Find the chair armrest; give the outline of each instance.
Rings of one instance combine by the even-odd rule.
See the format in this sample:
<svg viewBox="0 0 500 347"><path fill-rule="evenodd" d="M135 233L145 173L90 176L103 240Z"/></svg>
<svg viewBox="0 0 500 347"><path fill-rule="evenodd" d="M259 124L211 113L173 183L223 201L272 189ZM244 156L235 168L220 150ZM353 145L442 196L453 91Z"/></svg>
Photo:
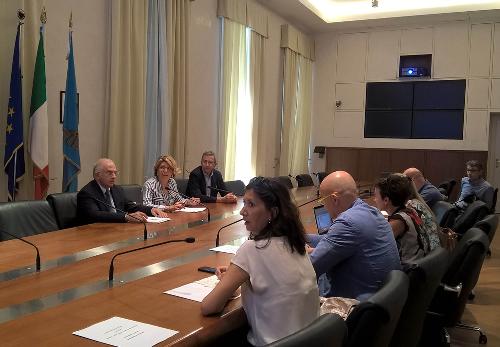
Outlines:
<svg viewBox="0 0 500 347"><path fill-rule="evenodd" d="M462 283L457 284L459 285L454 286L450 286L443 283L441 283L440 286L445 292L452 292L456 293L457 297L459 297L462 290Z"/></svg>

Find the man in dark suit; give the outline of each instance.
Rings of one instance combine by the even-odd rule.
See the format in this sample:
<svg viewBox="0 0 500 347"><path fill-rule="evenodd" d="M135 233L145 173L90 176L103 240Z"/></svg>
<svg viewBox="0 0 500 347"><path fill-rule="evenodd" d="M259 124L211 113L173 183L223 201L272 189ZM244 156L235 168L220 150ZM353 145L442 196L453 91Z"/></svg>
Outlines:
<svg viewBox="0 0 500 347"><path fill-rule="evenodd" d="M83 223L106 222L145 222L149 216L167 217L167 214L159 209L140 205L127 199L121 187L114 185L118 172L113 161L106 158L101 158L96 162L93 172L94 179L80 190L77 195L77 210L79 219ZM126 211L127 213L120 212L116 209Z"/></svg>
<svg viewBox="0 0 500 347"><path fill-rule="evenodd" d="M217 163L214 152L208 151L203 153L201 160L201 165L191 171L188 182L187 191L187 195L196 198L200 198L202 203L212 202L235 203L237 200L236 196L232 193L228 192L223 180L221 173L215 169ZM212 187L218 189L210 189L206 187ZM221 196L217 196L219 192Z"/></svg>

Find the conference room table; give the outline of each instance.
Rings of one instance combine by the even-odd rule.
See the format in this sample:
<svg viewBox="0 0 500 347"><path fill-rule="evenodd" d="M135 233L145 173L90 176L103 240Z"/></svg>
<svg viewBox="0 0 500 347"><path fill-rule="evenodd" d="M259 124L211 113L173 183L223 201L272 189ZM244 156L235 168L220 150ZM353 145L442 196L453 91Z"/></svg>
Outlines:
<svg viewBox="0 0 500 347"><path fill-rule="evenodd" d="M26 237L40 249L42 267L40 272L34 272L34 249L18 240L0 242L0 342L2 346L94 346L103 344L71 334L76 331L115 316L121 317L178 331L174 336L159 344L161 346L199 346L212 344L221 336L246 324L245 316L239 299L230 301L221 314L205 317L200 313L200 303L163 293L166 291L208 276L196 270L201 266L215 266L229 264L232 254L210 251L220 228L242 218L239 214L242 205L241 197L236 204L208 204L212 220L207 223L206 212L190 213L177 212L171 214L172 220L161 224L147 223L148 239L143 240L143 225L135 223L98 223ZM292 193L298 205L306 203L300 210L302 220L310 232L316 231L312 211L318 193L316 187L292 188ZM220 231L221 244L242 244L248 235L243 223L237 223ZM108 281L108 274L111 258L118 253L170 240L180 240L194 236L195 243L172 243L118 256L114 262L114 280Z"/></svg>

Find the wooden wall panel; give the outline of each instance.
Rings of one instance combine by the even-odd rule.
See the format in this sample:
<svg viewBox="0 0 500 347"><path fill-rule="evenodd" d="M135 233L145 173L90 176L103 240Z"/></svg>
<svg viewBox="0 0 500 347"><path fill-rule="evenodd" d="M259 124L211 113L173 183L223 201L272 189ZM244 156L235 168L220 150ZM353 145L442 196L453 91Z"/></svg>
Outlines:
<svg viewBox="0 0 500 347"><path fill-rule="evenodd" d="M472 159L480 160L483 163L485 172L487 171L486 163L487 161L487 151L428 150L364 148L355 148L327 147L326 152L326 171L330 172L338 170L344 170L349 172L358 181L376 181L382 172L400 172L409 167L415 167L421 170L426 178L437 186L442 182L452 179L456 180L458 184L451 199L455 199L460 189L459 186L461 178L465 175L465 162Z"/></svg>

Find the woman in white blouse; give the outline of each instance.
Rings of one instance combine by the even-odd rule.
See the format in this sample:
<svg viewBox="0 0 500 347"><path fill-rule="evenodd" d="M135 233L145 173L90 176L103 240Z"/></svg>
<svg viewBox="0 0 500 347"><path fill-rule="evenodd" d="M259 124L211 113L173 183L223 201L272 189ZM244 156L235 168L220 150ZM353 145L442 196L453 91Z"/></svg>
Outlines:
<svg viewBox="0 0 500 347"><path fill-rule="evenodd" d="M239 249L228 267L219 267L216 273L220 281L208 296L203 300L201 308L203 314L208 315L222 311L226 303L241 285L242 302L250 327L247 339L250 344L258 346L268 344L302 329L319 316L319 296L315 272L305 249L305 231L299 217L298 209L292 201L288 189L278 182L262 177L256 177L247 185L243 201L244 205L240 213L250 234L248 239Z"/></svg>
<svg viewBox="0 0 500 347"><path fill-rule="evenodd" d="M143 205L161 208L168 213L182 208L185 206L191 206L200 204L200 199L196 198L187 199L182 196L178 191L176 183L174 179L175 174L179 172L176 162L173 157L168 155L166 156L161 156L156 162L154 168L155 176L150 178L145 182L142 190L143 196Z"/></svg>

